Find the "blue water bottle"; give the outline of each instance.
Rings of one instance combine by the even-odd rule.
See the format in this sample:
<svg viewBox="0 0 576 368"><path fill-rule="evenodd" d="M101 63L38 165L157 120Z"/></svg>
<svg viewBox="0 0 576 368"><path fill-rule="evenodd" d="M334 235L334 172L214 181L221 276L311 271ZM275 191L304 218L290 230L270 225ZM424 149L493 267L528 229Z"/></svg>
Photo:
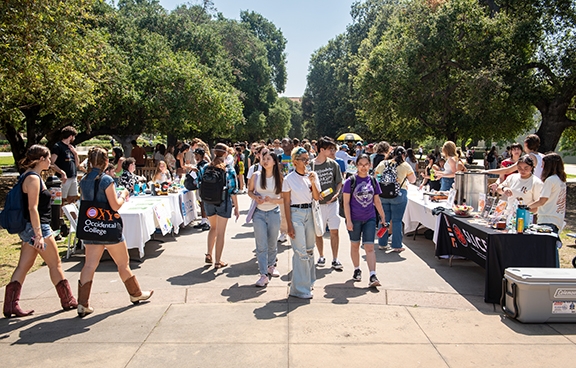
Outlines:
<svg viewBox="0 0 576 368"><path fill-rule="evenodd" d="M522 224L522 229L518 228L518 232L525 230L528 227L529 223L529 214L528 207L524 205L519 205L516 212L517 225L520 226L520 221ZM522 221L518 220L522 219Z"/></svg>

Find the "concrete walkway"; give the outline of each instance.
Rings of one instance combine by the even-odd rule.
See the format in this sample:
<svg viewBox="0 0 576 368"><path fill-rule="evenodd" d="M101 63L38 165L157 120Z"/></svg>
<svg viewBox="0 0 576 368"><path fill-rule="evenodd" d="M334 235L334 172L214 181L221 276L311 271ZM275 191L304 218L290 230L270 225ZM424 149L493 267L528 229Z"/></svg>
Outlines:
<svg viewBox="0 0 576 368"><path fill-rule="evenodd" d="M36 310L33 316L0 320L0 358L4 367L356 367L475 367L480 366L513 367L573 366L576 353L576 324L547 324L525 325L504 317L494 305L483 303L484 270L469 261L456 261L450 269L446 260L435 259L433 243L420 236L415 239L404 237L408 250L400 254L377 251L378 275L383 285L377 290L367 289L368 270L364 260L361 265L364 275L362 282L353 283L348 237L341 226L340 259L344 265L344 272L319 267L313 300L307 301L288 297L292 252L289 246L279 244L278 267L282 275L264 288L253 287L258 278L252 227L245 224L243 214L239 222L229 221L223 259L231 265L220 270L204 267L206 234L191 228L183 229L175 240L166 236L164 244L153 240L146 245L146 256L142 262L132 262L131 266L144 288L156 290L150 302L132 305L112 261L102 261L95 278L91 300L95 313L83 319L77 318L75 311L63 312L45 267L29 275L24 285L21 303L23 308ZM68 280L76 285L82 265L82 256L76 256L63 264ZM240 208L248 208L248 197L244 195L240 197Z"/></svg>

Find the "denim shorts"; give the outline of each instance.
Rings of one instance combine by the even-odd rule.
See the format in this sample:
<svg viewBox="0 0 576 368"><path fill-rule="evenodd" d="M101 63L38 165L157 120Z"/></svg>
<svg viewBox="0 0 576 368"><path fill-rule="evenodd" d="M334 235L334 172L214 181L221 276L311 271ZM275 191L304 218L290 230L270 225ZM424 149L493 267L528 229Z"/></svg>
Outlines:
<svg viewBox="0 0 576 368"><path fill-rule="evenodd" d="M349 235L350 241L355 243L360 241L362 237L362 244L374 244L375 240L376 228L376 219L375 217L365 221L352 220L353 226L353 231L348 231Z"/></svg>
<svg viewBox="0 0 576 368"><path fill-rule="evenodd" d="M29 221L26 225L25 230L24 230L18 234L20 238L22 241L30 244L34 244L34 240L33 242L31 238L35 236L32 226L30 222ZM50 226L50 224L41 224L41 229L43 238L46 238L52 235L52 230Z"/></svg>
<svg viewBox="0 0 576 368"><path fill-rule="evenodd" d="M230 219L232 214L232 202L230 198L224 200L220 205L216 205L203 202L203 203L207 218L216 215L220 217Z"/></svg>

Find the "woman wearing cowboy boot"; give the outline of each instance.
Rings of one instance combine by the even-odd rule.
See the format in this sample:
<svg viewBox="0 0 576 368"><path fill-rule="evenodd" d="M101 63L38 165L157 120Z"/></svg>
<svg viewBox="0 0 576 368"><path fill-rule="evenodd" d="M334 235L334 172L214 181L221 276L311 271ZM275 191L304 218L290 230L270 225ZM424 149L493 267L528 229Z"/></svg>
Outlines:
<svg viewBox="0 0 576 368"><path fill-rule="evenodd" d="M123 237L120 242L85 240L85 264L81 272L78 287L78 315L82 317L93 312L93 308L89 306L89 299L93 278L105 248L116 264L121 278L130 296L130 301L136 305L140 301L149 299L154 291L141 291L139 284L129 267L129 257L126 243ZM92 147L88 153L88 173L80 183L82 199L88 200L92 198L98 202L108 202L111 208L116 211L123 205L129 193L126 189L117 197L113 178L103 172L109 164L107 151L100 147ZM99 180L98 187L94 194L95 180Z"/></svg>
<svg viewBox="0 0 576 368"><path fill-rule="evenodd" d="M8 318L13 315L20 317L32 314L33 310L23 311L18 304L21 288L27 273L33 265L38 253L48 266L51 280L55 286L61 301L62 309L67 310L77 308L77 301L73 296L68 282L65 278L61 265L56 243L50 227L51 215L51 194L40 177L41 172L50 168L50 151L42 145L33 145L28 150L25 157L20 163L21 167L26 169L23 175L24 179L22 186L24 206L24 217L28 220L25 230L18 234L22 241L21 253L18 264L12 276L11 281L6 287L3 312L4 316Z"/></svg>

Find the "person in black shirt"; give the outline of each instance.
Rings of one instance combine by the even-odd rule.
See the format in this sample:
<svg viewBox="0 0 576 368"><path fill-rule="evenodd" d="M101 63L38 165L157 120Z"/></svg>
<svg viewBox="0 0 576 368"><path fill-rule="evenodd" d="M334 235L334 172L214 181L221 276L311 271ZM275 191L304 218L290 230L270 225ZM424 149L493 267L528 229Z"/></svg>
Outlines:
<svg viewBox="0 0 576 368"><path fill-rule="evenodd" d="M19 163L27 171L22 175L26 175L22 184L24 217L27 221L26 228L18 235L22 241L20 257L18 264L11 277L10 282L6 287L3 310L4 316L8 318L12 316L22 317L32 314L33 310L24 311L20 308L19 303L21 288L27 274L34 263L38 253L48 266L51 280L55 286L64 310L69 310L77 307L77 302L73 295L69 284L65 277L58 252L57 245L50 227L51 213L51 194L40 176L41 172L50 169L50 151L42 145L33 145L28 150L25 158Z"/></svg>
<svg viewBox="0 0 576 368"><path fill-rule="evenodd" d="M62 194L63 204L74 203L79 199L77 176L77 167L79 163L78 156L75 148L72 144L77 134L77 130L69 125L61 130L61 141L54 145L51 152L51 168L55 171L57 176L62 180Z"/></svg>

